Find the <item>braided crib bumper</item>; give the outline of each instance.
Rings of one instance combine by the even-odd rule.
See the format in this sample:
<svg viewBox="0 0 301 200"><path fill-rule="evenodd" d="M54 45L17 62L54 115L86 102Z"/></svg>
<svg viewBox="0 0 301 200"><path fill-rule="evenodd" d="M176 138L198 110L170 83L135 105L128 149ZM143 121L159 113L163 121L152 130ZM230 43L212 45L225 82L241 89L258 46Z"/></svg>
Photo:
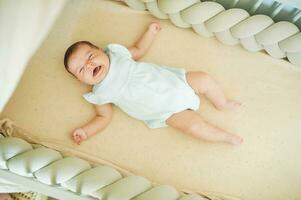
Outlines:
<svg viewBox="0 0 301 200"><path fill-rule="evenodd" d="M33 146L22 139L14 137L7 137L0 139L0 176L12 180L23 186L38 192L61 199L68 200L83 199L126 200L130 199L139 200L194 200L204 200L206 199L196 194L185 195L181 195L177 190L170 186L164 185L154 186L145 178L138 176L129 176L123 177L121 173L111 167L105 166L99 166L93 167L87 162L76 157L64 157L58 152L49 148L43 147L39 147L33 148ZM54 190L59 190L61 195L54 195Z"/></svg>
<svg viewBox="0 0 301 200"><path fill-rule="evenodd" d="M211 1L201 2L197 0L125 0L125 3L131 8L139 10L143 10L147 9L154 16L160 19L170 19L173 24L182 28L187 28L191 27L196 33L202 36L209 37L215 36L218 40L224 44L231 45L241 44L243 48L249 51L255 51L264 50L270 55L275 58L283 58L287 57L289 61L294 65L301 67L301 34L297 26L290 22L282 21L274 23L273 19L265 15L255 15L251 16L248 12L243 9L237 8L232 8L227 10L219 3Z"/></svg>

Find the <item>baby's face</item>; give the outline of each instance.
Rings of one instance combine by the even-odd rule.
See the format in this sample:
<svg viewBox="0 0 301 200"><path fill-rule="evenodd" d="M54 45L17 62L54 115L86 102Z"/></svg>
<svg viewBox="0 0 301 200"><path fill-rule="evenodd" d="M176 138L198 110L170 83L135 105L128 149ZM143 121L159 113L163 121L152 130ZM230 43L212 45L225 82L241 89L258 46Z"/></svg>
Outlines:
<svg viewBox="0 0 301 200"><path fill-rule="evenodd" d="M73 74L82 82L91 85L97 84L103 80L107 74L109 70L109 59L106 53L101 49L99 49L93 48L87 45L83 44L71 55L68 62L69 70L72 74Z"/></svg>

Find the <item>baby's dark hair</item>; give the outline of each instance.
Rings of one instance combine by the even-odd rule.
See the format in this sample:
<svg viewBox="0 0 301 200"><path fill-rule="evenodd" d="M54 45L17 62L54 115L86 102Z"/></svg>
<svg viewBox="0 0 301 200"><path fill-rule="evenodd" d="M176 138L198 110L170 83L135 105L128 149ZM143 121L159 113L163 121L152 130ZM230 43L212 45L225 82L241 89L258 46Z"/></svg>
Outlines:
<svg viewBox="0 0 301 200"><path fill-rule="evenodd" d="M98 49L100 48L95 45L87 41L79 41L75 43L70 46L66 51L64 57L64 65L66 70L70 73L72 73L69 70L68 62L70 57L79 47L83 45L87 45L91 47L91 48L95 48Z"/></svg>

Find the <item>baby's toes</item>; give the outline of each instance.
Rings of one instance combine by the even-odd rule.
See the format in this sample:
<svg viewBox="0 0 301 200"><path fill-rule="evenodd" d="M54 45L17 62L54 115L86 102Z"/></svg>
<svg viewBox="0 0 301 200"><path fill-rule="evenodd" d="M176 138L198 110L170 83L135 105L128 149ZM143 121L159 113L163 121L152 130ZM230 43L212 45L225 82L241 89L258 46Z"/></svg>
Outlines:
<svg viewBox="0 0 301 200"><path fill-rule="evenodd" d="M232 105L233 104L236 106L241 106L243 104L241 102L233 100L230 101L232 101Z"/></svg>
<svg viewBox="0 0 301 200"><path fill-rule="evenodd" d="M228 103L229 107L234 107L232 108L237 107L241 106L241 103L237 101L233 100L228 100Z"/></svg>
<svg viewBox="0 0 301 200"><path fill-rule="evenodd" d="M243 138L242 138L238 136L233 136L230 141L231 144L234 145L239 145L243 142Z"/></svg>
<svg viewBox="0 0 301 200"><path fill-rule="evenodd" d="M233 100L227 100L227 103L222 106L221 106L220 110L233 110L239 108L241 105L241 103L237 101Z"/></svg>

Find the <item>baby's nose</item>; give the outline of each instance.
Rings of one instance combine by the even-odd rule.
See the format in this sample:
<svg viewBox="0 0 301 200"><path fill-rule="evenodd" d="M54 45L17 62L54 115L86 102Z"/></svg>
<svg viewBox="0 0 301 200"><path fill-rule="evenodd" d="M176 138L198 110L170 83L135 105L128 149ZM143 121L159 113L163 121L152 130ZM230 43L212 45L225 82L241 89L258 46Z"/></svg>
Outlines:
<svg viewBox="0 0 301 200"><path fill-rule="evenodd" d="M95 63L91 61L88 63L88 66L93 68L94 66L95 68Z"/></svg>

